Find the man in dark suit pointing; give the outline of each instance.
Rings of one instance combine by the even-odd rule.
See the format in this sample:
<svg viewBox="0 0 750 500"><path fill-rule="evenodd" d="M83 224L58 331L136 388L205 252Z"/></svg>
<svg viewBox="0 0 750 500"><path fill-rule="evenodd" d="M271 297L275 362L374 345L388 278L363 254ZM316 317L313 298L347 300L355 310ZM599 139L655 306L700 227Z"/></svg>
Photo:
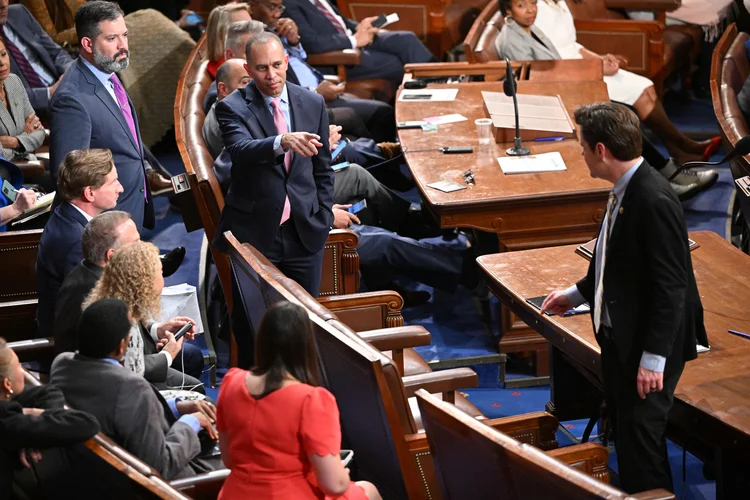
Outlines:
<svg viewBox="0 0 750 500"><path fill-rule="evenodd" d="M102 1L92 1L84 4L75 14L76 29L80 42L80 56L67 72L50 103L50 172L55 179L58 167L69 151L76 149L101 148L110 150L124 191L118 200L117 209L128 212L138 228L153 228L155 222L152 197L146 178L144 149L134 108L116 72L126 69L129 61L127 30L121 9L114 3Z"/></svg>
<svg viewBox="0 0 750 500"><path fill-rule="evenodd" d="M596 338L600 345L607 410L612 421L622 489L629 493L659 488L673 490L666 446L666 424L675 389L686 362L697 357L696 342L708 346L703 320L703 311L693 271L682 207L669 182L641 158L641 132L637 116L622 105L611 103L584 105L575 112L584 158L593 176L614 183L587 276L566 290L553 291L544 301L541 309L560 314L586 301L590 304Z"/></svg>
<svg viewBox="0 0 750 500"><path fill-rule="evenodd" d="M230 155L232 164L230 186L214 243L219 250L226 251L227 247L223 233L230 229L239 240L253 245L290 278L295 280L313 296L317 296L321 279L323 248L333 220L333 172L330 167L329 126L323 98L303 88L286 82L288 60L280 40L274 33L262 32L250 37L246 45L246 70L253 79L247 86L236 90L217 104L216 111L226 152ZM233 330L237 339L240 367L252 364L252 334L236 323L247 319L234 317ZM238 314L242 306L232 308Z"/></svg>

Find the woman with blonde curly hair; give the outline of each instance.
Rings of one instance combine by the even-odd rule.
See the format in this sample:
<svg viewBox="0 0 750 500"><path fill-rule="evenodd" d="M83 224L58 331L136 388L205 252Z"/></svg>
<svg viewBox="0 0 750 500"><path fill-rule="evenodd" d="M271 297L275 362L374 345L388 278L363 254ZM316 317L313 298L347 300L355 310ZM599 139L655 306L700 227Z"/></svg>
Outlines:
<svg viewBox="0 0 750 500"><path fill-rule="evenodd" d="M115 250L101 277L83 304L83 310L95 301L105 298L114 298L122 300L127 306L133 322L130 334L130 342L123 363L126 368L143 376L161 389L179 385L192 387L201 384L196 378L174 370L170 366L182 348L183 339L175 341L173 333L189 321L195 325L195 320L185 317L175 317L161 324L155 324L160 313L160 296L164 286L158 248L150 243L138 241ZM194 326L188 333L188 338L192 338L194 334ZM163 346L162 350L157 352L157 346ZM180 380L186 381L180 384Z"/></svg>

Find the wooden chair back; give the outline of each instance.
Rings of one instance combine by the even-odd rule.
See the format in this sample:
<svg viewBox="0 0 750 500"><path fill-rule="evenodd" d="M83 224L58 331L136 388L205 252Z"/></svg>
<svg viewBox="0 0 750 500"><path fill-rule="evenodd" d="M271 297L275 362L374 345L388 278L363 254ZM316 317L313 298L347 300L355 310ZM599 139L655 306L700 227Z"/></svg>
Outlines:
<svg viewBox="0 0 750 500"><path fill-rule="evenodd" d="M495 39L498 35L504 23L502 15L500 14L497 2L489 2L480 13L464 39L464 53L469 63L484 63L499 60L495 47Z"/></svg>
<svg viewBox="0 0 750 500"><path fill-rule="evenodd" d="M520 442L467 415L423 390L419 390L416 394L444 498L470 498L479 500L501 498L511 500L519 500L535 498L576 499L603 499L632 498L626 494L575 469L549 456L535 447ZM642 498L675 498L671 493L658 491L655 495Z"/></svg>

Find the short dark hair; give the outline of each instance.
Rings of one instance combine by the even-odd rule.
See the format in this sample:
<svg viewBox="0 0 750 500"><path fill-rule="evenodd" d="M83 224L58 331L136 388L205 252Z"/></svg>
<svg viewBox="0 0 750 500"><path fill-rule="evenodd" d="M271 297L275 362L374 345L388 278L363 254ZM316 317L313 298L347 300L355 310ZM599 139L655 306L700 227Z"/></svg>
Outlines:
<svg viewBox="0 0 750 500"><path fill-rule="evenodd" d="M256 375L266 375L263 397L280 388L286 374L289 374L301 382L309 385L318 386L317 350L314 342L311 323L306 310L301 306L282 300L270 307L261 320L255 340L255 366L251 372Z"/></svg>
<svg viewBox="0 0 750 500"><path fill-rule="evenodd" d="M499 10L502 16L506 16L511 6L512 0L499 0Z"/></svg>
<svg viewBox="0 0 750 500"><path fill-rule="evenodd" d="M92 303L82 312L78 326L79 353L84 356L99 359L107 357L116 351L122 340L126 338L131 328L131 322L128 316L128 307L122 300L113 298L105 298Z"/></svg>
<svg viewBox="0 0 750 500"><path fill-rule="evenodd" d="M113 21L124 15L123 10L116 4L109 1L97 0L84 3L75 13L75 26L77 35L79 40L85 37L94 40L101 34L100 23L103 21Z"/></svg>
<svg viewBox="0 0 750 500"><path fill-rule="evenodd" d="M251 35L247 41L245 47L245 55L248 62L250 61L250 57L251 49L253 45L263 45L275 41L279 44L279 46L283 47L283 44L280 39L277 35L271 32L266 31L262 31L262 32Z"/></svg>
<svg viewBox="0 0 750 500"><path fill-rule="evenodd" d="M610 102L598 102L581 106L574 111L575 122L580 126L580 132L584 141L593 151L598 143L602 143L617 160L624 161L632 160L641 156L642 148L642 141L640 121L636 114L624 105Z"/></svg>

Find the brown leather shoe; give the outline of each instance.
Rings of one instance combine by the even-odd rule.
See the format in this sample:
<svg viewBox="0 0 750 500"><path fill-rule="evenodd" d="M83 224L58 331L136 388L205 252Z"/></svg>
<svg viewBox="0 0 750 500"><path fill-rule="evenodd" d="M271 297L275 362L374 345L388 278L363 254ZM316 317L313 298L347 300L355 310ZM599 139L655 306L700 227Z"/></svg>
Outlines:
<svg viewBox="0 0 750 500"><path fill-rule="evenodd" d="M388 159L394 158L396 156L400 155L402 152L401 144L397 142L382 142L377 144L380 148L384 156Z"/></svg>
<svg viewBox="0 0 750 500"><path fill-rule="evenodd" d="M157 171L152 169L147 172L147 177L152 194L158 194L164 192L173 188L171 180L167 179Z"/></svg>

